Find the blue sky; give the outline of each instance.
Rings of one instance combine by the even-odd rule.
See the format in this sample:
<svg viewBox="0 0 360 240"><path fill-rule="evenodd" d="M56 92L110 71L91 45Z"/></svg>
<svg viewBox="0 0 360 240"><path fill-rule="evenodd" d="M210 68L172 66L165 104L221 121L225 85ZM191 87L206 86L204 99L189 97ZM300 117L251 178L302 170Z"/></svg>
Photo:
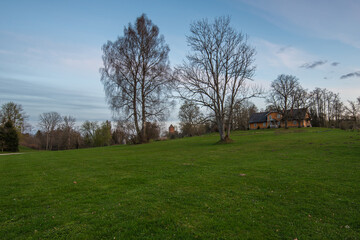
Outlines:
<svg viewBox="0 0 360 240"><path fill-rule="evenodd" d="M230 15L233 27L249 36L249 43L257 49L255 83L262 84L267 90L272 80L280 74L291 74L298 77L302 86L310 90L319 87L339 92L343 101L354 100L360 95L360 34L358 30L360 22L360 2L356 0L331 1L319 0L315 1L261 0L187 1L137 1L15 1L0 1L0 104L11 101L21 104L29 116L30 123L36 126L39 115L44 112L56 111L63 115L73 115L78 121L91 120L103 121L111 118L111 112L106 104L104 91L100 79L99 69L102 65L101 46L108 40L112 41L123 34L124 26L144 13L158 26L170 48L170 62L173 67L182 62L189 50L186 44L186 36L191 22L204 18L212 19L219 16ZM264 99L257 99L253 101L261 108L265 107ZM170 123L176 121L176 110L169 118Z"/></svg>

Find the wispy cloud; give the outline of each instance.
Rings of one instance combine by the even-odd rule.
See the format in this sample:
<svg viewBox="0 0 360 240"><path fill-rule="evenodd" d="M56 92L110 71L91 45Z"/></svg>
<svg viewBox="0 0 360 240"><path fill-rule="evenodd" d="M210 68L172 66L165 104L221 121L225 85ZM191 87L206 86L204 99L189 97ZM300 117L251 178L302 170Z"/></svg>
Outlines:
<svg viewBox="0 0 360 240"><path fill-rule="evenodd" d="M337 66L341 63L337 62L332 62L331 65L333 66Z"/></svg>
<svg viewBox="0 0 360 240"><path fill-rule="evenodd" d="M343 43L360 49L360 32L354 30L354 24L360 22L360 5L358 1L354 0L332 1L320 0L314 1L310 0L296 1L272 0L274 1L262 0L253 1L251 0L239 0L251 6L261 10L259 13L265 19L283 28L293 31L305 30L308 34L322 38L340 41Z"/></svg>
<svg viewBox="0 0 360 240"><path fill-rule="evenodd" d="M355 77L360 77L360 71L356 71L358 72L352 72L341 76L340 79L345 79Z"/></svg>
<svg viewBox="0 0 360 240"><path fill-rule="evenodd" d="M38 117L38 115L44 112L56 111L63 115L71 115L76 117L79 121L88 120L102 120L109 119L111 115L105 102L105 96L100 96L90 92L84 91L78 91L41 84L31 82L14 78L0 77L0 86L1 104L8 101L13 101L22 104L26 112L30 114L31 120L36 121Z"/></svg>
<svg viewBox="0 0 360 240"><path fill-rule="evenodd" d="M266 40L262 39L256 39L254 42L259 55L258 59L265 60L270 66L277 67L285 67L292 70L295 70L301 65L305 62L309 62L310 59L313 59L317 57L301 49L291 46L286 46L270 42Z"/></svg>
<svg viewBox="0 0 360 240"><path fill-rule="evenodd" d="M328 62L325 60L320 60L318 61L306 63L301 65L300 68L312 69L318 66L324 65L324 64Z"/></svg>

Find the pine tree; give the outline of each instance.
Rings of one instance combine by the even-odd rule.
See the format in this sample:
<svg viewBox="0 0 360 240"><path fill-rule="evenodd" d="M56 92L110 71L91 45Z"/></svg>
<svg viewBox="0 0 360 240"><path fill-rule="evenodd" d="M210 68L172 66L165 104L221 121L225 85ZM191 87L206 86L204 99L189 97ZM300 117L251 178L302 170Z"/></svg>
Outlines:
<svg viewBox="0 0 360 240"><path fill-rule="evenodd" d="M19 150L19 139L18 134L15 127L14 126L11 121L7 121L4 126L4 138L3 136L4 142L4 149L5 151L18 152Z"/></svg>

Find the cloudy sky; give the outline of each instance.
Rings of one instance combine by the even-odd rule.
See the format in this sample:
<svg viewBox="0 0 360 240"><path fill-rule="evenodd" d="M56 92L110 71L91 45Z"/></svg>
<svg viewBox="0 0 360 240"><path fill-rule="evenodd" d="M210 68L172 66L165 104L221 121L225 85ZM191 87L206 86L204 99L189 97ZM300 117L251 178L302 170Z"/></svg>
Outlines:
<svg viewBox="0 0 360 240"><path fill-rule="evenodd" d="M216 0L198 1L194 0L170 1L135 1L76 1L0 1L0 104L13 101L22 105L34 125L42 112L56 111L63 115L73 115L78 121L91 120L101 121L112 118L111 112L106 105L103 87L100 81L99 69L102 65L101 46L108 40L112 41L123 34L124 26L144 13L158 26L170 48L170 60L172 67L181 63L189 50L186 44L186 37L191 22L204 18L212 19L217 16L230 15L234 28L248 35L250 44L257 49L256 63L257 67L255 80L267 89L272 81L280 74L291 74L298 77L302 86L310 90L316 87L326 88L340 94L343 101L354 100L360 95L360 31L358 30L360 22L360 0L316 0L291 1L287 0ZM264 100L258 99L254 101L260 109L266 106ZM176 121L177 114L173 114L168 121Z"/></svg>

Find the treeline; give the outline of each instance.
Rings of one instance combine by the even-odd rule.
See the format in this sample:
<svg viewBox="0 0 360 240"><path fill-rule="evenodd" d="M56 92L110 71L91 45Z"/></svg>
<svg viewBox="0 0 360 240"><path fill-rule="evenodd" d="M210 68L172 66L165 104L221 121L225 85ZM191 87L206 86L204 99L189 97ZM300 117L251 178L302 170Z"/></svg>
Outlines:
<svg viewBox="0 0 360 240"><path fill-rule="evenodd" d="M128 122L118 121L114 123L107 121L102 122L92 121L86 121L78 125L74 116L62 116L56 112L49 112L41 114L37 125L39 129L35 133L31 133L32 126L26 122L28 117L21 105L13 102L2 104L0 114L0 150L14 152L18 151L19 141L20 145L40 150L63 150L107 146L117 144L136 144L138 138L132 124ZM158 123L154 123L146 122L146 129L147 141L154 139L159 139L160 135L160 127Z"/></svg>
<svg viewBox="0 0 360 240"><path fill-rule="evenodd" d="M205 134L214 132L218 132L218 126L216 122L216 118L211 112L207 114L202 112L199 107L193 102L189 101L185 101L180 108L179 112L178 117L180 121L179 126L179 131L174 135L170 135L170 137L186 137L197 136ZM251 115L259 110L255 105L255 104L247 100L245 101L236 101L234 105L233 112L233 116L231 120L231 130L248 130L248 123Z"/></svg>
<svg viewBox="0 0 360 240"><path fill-rule="evenodd" d="M43 126L34 135L28 134L24 134L21 140L22 145L41 150L63 150L84 148L108 146L122 144L135 144L137 137L132 129L128 127L126 123L119 121L113 125L110 121L99 122L95 121L86 121L81 124L81 126L76 126L76 119L70 116L59 117L59 121L53 125L44 125L44 119L40 118L39 126ZM160 135L160 126L156 123L147 123L147 131L148 141L152 139L158 139ZM58 114L54 112L52 113L46 113L40 116L54 116ZM51 123L53 121L46 121L47 123Z"/></svg>

